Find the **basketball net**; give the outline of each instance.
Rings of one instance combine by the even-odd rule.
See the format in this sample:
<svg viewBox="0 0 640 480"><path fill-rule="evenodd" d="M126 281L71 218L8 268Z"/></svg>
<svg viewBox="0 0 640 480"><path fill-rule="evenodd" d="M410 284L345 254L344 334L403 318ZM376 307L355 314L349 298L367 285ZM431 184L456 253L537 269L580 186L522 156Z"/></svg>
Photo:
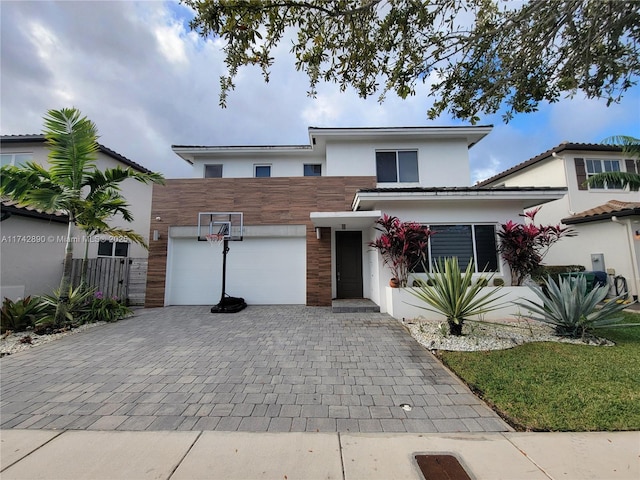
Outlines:
<svg viewBox="0 0 640 480"><path fill-rule="evenodd" d="M215 245L220 244L220 242L222 242L224 238L224 234L215 234L211 233L213 234L206 234L205 237L206 239L212 247Z"/></svg>

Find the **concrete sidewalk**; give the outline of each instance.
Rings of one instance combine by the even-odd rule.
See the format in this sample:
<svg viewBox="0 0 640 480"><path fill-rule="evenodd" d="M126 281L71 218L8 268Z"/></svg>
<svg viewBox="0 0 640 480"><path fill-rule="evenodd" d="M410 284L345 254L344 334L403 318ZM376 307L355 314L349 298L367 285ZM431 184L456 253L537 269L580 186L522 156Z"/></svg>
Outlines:
<svg viewBox="0 0 640 480"><path fill-rule="evenodd" d="M424 479L413 457L416 453L450 453L456 456L472 479L577 479L640 479L640 432L572 433L467 433L463 434L355 433L261 433L200 431L158 431L154 432L17 430L0 431L1 444L0 455L2 480L25 479L172 479L289 479L385 479Z"/></svg>

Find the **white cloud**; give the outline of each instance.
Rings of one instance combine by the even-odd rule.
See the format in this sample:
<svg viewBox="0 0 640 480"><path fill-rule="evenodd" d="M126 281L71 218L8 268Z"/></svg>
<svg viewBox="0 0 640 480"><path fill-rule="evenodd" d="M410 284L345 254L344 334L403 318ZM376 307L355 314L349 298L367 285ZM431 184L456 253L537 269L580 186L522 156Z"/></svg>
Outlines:
<svg viewBox="0 0 640 480"><path fill-rule="evenodd" d="M183 66L188 63L184 42L182 35L183 31L181 26L177 24L171 25L159 25L155 27L154 32L158 45L160 51L168 61L177 65L178 66Z"/></svg>
<svg viewBox="0 0 640 480"><path fill-rule="evenodd" d="M488 159L483 163L482 167L472 170L472 184L485 180L503 171L502 162L492 155L489 155Z"/></svg>

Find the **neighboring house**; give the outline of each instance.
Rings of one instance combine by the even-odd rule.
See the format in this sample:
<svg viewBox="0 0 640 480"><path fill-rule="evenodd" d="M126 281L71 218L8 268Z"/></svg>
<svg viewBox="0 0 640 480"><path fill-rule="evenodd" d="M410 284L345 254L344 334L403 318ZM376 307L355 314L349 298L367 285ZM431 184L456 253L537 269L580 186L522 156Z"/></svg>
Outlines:
<svg viewBox="0 0 640 480"><path fill-rule="evenodd" d="M28 295L49 294L59 286L67 232L66 216L58 214L52 216L29 209L22 208L4 198L2 205L2 220L0 224L1 248L1 286L0 297L16 298ZM146 259L149 253L144 247L131 243L126 239L98 236L89 238L89 258L122 257L131 263L132 282L138 284L130 289L132 303L143 303L146 274ZM0 159L2 165L18 165L32 161L47 167L49 151L46 146L44 135L11 135L0 137ZM135 221L128 223L117 217L110 221L111 226L134 230L145 238L148 244L152 187L128 178L121 185L121 191L129 204ZM140 172L151 173L149 170L100 144L96 162L98 170L119 166L123 168L130 167ZM74 234L74 259L84 257L86 237L83 232L77 230Z"/></svg>
<svg viewBox="0 0 640 480"><path fill-rule="evenodd" d="M496 254L496 229L499 223L518 219L523 209L563 197L566 188L482 188L470 185L469 149L491 132L492 126L465 127L341 128L309 128L309 145L261 146L173 146L174 152L193 167L193 178L168 180L165 186L154 186L150 229L158 233L150 244L146 306L194 304L212 305L220 300L222 247L195 240L198 212L243 212L245 228L243 242L229 242L226 291L230 295L244 298L250 304L303 304L317 306L331 305L333 298L369 298L387 312L387 287L391 275L376 251L367 246L376 237L375 222L384 213L428 225L437 232L432 238L429 249L430 257L457 255L465 265L470 257L508 281L508 270Z"/></svg>
<svg viewBox="0 0 640 480"><path fill-rule="evenodd" d="M576 237L560 242L550 250L544 261L549 265L583 265L588 271L607 271L613 277L618 275L619 292L622 284L626 283L631 294L637 298L640 288L640 192L631 191L621 185L606 185L602 188L587 187L583 182L590 176L603 171L616 171L640 173L640 162L636 159L625 158L620 147L597 144L564 143L490 178L477 185L484 187L516 187L548 185L556 187L567 187L567 195L544 206L536 217L536 222L557 224L561 222L574 228L579 233Z"/></svg>

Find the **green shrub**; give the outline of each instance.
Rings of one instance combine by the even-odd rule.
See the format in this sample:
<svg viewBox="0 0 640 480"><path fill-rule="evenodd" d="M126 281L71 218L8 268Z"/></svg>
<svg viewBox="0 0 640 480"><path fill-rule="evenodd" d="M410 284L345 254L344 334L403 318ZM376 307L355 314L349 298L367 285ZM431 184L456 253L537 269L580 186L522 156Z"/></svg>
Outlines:
<svg viewBox="0 0 640 480"><path fill-rule="evenodd" d="M561 274L570 273L577 273L585 271L585 267L581 265L542 265L531 274L532 281L540 285L544 284L546 278L551 277L556 282Z"/></svg>
<svg viewBox="0 0 640 480"><path fill-rule="evenodd" d="M574 277L559 278L557 282L550 277L546 278L542 287L535 285L529 287L542 302L542 307L533 301L526 299L522 302L514 302L515 304L527 309L537 315L530 318L555 326L555 334L577 338L582 337L598 328L617 326L622 317L615 315L629 305L615 303L618 297L606 303L601 308L597 306L605 299L608 292L608 287L595 287L589 291L585 275L579 275ZM629 327L628 323L623 325Z"/></svg>
<svg viewBox="0 0 640 480"><path fill-rule="evenodd" d="M493 285L497 287L501 287L505 285L505 282L503 278L494 278L493 281Z"/></svg>
<svg viewBox="0 0 640 480"><path fill-rule="evenodd" d="M102 292L96 292L93 299L87 304L83 318L85 322L99 322L97 321L113 322L117 321L132 313L132 310L122 303L116 297L104 298Z"/></svg>
<svg viewBox="0 0 640 480"><path fill-rule="evenodd" d="M433 266L434 274L428 273L428 284L409 290L412 294L428 305L420 307L426 310L443 314L447 319L451 335L461 335L463 323L466 317L484 314L500 307L499 305L492 305L494 301L502 297L492 298L500 288L498 287L482 294L482 288L487 285L488 279L483 276L474 281L472 277L474 272L473 262L470 261L466 271L462 274L456 257L441 259Z"/></svg>
<svg viewBox="0 0 640 480"><path fill-rule="evenodd" d="M44 305L40 298L28 296L15 302L8 298L4 298L3 304L0 313L0 333L4 333L8 330L15 331L24 331L28 327L32 327L39 318L43 316L44 312Z"/></svg>

